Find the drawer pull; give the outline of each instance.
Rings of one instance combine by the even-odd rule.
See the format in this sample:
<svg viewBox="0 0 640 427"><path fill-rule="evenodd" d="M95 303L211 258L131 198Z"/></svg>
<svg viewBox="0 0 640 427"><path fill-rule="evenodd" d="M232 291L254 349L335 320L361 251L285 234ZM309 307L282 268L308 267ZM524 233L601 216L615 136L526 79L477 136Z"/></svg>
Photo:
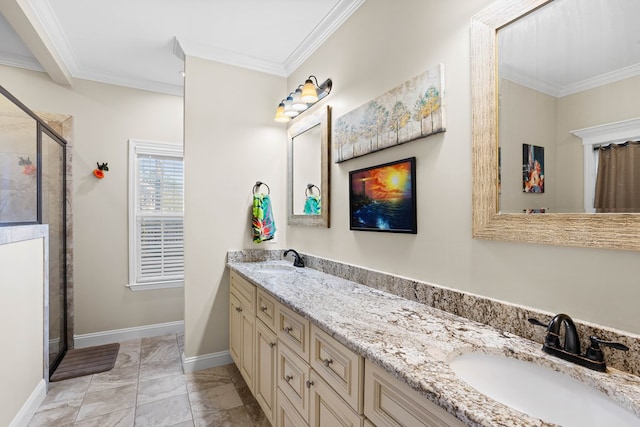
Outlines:
<svg viewBox="0 0 640 427"><path fill-rule="evenodd" d="M262 312L266 312L268 308L265 306L261 306L260 309Z"/></svg>
<svg viewBox="0 0 640 427"><path fill-rule="evenodd" d="M235 310L238 312L242 312L242 307L235 307Z"/></svg>
<svg viewBox="0 0 640 427"><path fill-rule="evenodd" d="M312 381L307 380L306 383L305 382L307 388L310 388L313 384L314 386L314 382Z"/></svg>
<svg viewBox="0 0 640 427"><path fill-rule="evenodd" d="M275 347L276 345L276 343L274 342L270 342L269 345L271 348Z"/></svg>
<svg viewBox="0 0 640 427"><path fill-rule="evenodd" d="M285 327L283 330L287 333L289 333L293 331L293 328L291 327Z"/></svg>
<svg viewBox="0 0 640 427"><path fill-rule="evenodd" d="M287 383L289 383L293 378L293 376L288 375L287 374L284 378Z"/></svg>
<svg viewBox="0 0 640 427"><path fill-rule="evenodd" d="M328 368L330 364L334 363L332 359L325 359L323 360L324 366Z"/></svg>

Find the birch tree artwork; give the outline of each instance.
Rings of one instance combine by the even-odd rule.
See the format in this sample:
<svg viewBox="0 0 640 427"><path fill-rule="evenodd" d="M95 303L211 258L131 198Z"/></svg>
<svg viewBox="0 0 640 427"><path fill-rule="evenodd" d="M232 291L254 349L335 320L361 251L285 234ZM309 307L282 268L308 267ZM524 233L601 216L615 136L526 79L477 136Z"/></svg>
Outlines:
<svg viewBox="0 0 640 427"><path fill-rule="evenodd" d="M334 139L334 158L337 163L417 139L445 131L444 90L444 66L440 64L350 112L340 117L335 124Z"/></svg>

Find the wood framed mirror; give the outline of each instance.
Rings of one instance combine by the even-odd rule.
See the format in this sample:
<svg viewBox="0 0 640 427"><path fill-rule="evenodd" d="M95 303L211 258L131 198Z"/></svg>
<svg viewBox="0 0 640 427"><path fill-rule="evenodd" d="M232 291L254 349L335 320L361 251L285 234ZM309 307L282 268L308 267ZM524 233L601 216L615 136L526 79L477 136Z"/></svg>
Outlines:
<svg viewBox="0 0 640 427"><path fill-rule="evenodd" d="M636 213L558 213L553 210L543 214L507 213L500 211L500 188L505 182L500 182L499 163L500 159L499 142L501 125L499 114L500 98L498 69L499 65L498 50L498 35L499 31L521 19L537 12L546 6L565 0L500 0L471 18L471 59L473 187L472 194L473 216L472 232L474 238L493 240L585 247L640 250L640 214ZM591 27L590 31L599 33L607 30L607 25L603 24L596 28Z"/></svg>
<svg viewBox="0 0 640 427"><path fill-rule="evenodd" d="M330 227L330 158L331 136L331 107L327 106L314 112L305 113L305 115L288 126L288 194L287 205L289 225L317 227Z"/></svg>

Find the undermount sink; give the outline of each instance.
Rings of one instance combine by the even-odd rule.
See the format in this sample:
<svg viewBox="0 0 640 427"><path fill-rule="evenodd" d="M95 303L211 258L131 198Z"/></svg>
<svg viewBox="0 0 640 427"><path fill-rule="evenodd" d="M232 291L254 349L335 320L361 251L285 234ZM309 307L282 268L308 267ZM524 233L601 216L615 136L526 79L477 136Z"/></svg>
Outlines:
<svg viewBox="0 0 640 427"><path fill-rule="evenodd" d="M583 427L596 426L640 426L640 418L602 393L575 379L549 368L503 355L487 354L475 352L458 356L450 361L450 366L457 376L483 394L512 408L534 417L566 427L577 426Z"/></svg>

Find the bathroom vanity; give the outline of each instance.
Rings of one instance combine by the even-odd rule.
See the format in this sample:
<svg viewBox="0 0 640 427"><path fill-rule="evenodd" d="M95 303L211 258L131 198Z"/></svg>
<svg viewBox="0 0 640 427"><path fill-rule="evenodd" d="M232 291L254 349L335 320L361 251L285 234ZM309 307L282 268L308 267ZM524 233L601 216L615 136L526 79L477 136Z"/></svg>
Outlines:
<svg viewBox="0 0 640 427"><path fill-rule="evenodd" d="M531 362L554 369L585 383L608 396L636 416L640 416L640 378L615 369L600 373L551 357L541 351L540 344L480 323L386 292L312 268L295 268L290 262L275 260L268 261L230 256L228 265L231 270L230 301L230 352L245 380L273 426L502 426L506 425L541 426L549 424L498 402L475 390L455 374L449 362L460 355L476 352L506 356ZM366 282L361 274L354 274L355 279Z"/></svg>

